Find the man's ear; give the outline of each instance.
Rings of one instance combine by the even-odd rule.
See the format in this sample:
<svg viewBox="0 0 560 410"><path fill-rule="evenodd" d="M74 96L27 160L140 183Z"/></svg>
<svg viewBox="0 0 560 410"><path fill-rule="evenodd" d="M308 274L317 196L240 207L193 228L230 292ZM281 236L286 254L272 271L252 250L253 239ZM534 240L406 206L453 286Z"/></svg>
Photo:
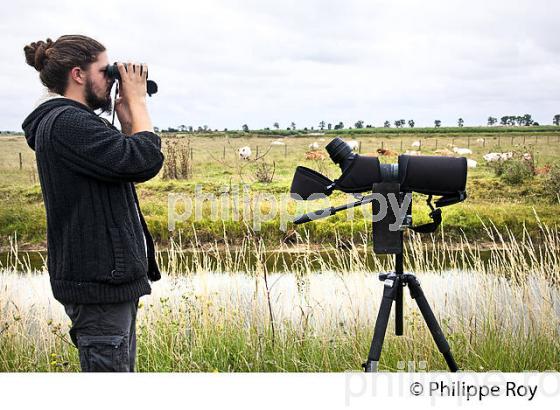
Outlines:
<svg viewBox="0 0 560 410"><path fill-rule="evenodd" d="M85 84L86 80L86 74L84 70L83 70L79 67L73 67L70 72L71 79L77 83L81 85Z"/></svg>

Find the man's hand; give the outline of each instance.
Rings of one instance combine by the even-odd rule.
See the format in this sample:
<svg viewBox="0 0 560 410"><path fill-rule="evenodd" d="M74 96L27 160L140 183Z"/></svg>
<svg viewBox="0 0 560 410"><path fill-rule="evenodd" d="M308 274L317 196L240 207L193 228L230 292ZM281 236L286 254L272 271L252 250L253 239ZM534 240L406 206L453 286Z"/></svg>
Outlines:
<svg viewBox="0 0 560 410"><path fill-rule="evenodd" d="M130 103L144 102L146 97L147 81L148 70L147 65L141 64L127 63L126 68L123 63L117 63L117 65L121 79L121 89L122 97Z"/></svg>
<svg viewBox="0 0 560 410"><path fill-rule="evenodd" d="M115 108L124 133L133 134L142 131L149 131L153 132L153 127L148 112L146 102L146 86L148 70L147 65L143 64L139 64L127 63L126 69L124 63L116 63L121 77L119 91L119 97L115 103Z"/></svg>

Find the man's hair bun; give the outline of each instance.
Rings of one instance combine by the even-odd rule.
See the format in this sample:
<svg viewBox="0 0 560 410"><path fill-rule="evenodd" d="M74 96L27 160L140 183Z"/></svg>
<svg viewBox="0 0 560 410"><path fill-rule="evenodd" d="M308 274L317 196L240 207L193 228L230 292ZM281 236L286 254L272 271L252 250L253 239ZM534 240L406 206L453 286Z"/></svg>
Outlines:
<svg viewBox="0 0 560 410"><path fill-rule="evenodd" d="M46 64L48 59L53 42L49 37L46 42L42 41L34 42L24 47L24 51L26 59L27 64L33 67L38 71L41 71Z"/></svg>

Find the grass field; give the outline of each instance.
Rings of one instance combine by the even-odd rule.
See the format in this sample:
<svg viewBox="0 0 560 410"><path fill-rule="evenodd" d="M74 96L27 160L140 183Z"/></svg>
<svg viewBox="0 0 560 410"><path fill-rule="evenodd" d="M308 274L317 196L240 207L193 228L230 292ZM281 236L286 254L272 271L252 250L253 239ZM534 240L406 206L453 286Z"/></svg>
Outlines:
<svg viewBox="0 0 560 410"><path fill-rule="evenodd" d="M548 127L479 128L475 131L461 128L400 130L395 129L355 130L343 130L335 134L282 136L259 133L164 134L164 145L180 143L189 159L189 179L163 179L164 172L152 180L138 185L142 208L151 230L159 244L165 245L171 236L181 234L187 244L194 240L193 233L196 229L199 241L210 243L222 240L224 229L230 241L239 243L249 232L265 240L269 246L278 246L288 234L278 228L283 224L278 216L262 223L258 232L254 230L255 198L260 194L269 193L279 198L288 192L294 170L297 165L304 165L318 170L331 178L336 178L340 171L329 159L321 161L305 160L305 154L311 143L316 142L322 147L336 134L359 141L361 154L373 154L381 147L402 153L415 149L410 146L415 141L421 141L420 153L433 156L435 150L448 149L453 146L473 149L473 154L468 157L478 161L478 167L470 169L467 188L469 195L467 202L444 209L444 223L446 234L458 240L465 235L474 242L485 223L493 222L500 228L507 227L519 235L525 225L531 234L538 236L537 216L548 225L556 224L559 207L558 186L551 186L548 175L539 175L518 184L511 184L496 176L494 170L481 159L488 152L530 152L537 168L560 163L560 128ZM0 136L0 196L3 205L0 214L0 237L3 248L7 246L8 238L16 233L21 246L29 248L45 248L46 226L42 198L34 161L34 153L27 147L23 136ZM179 194L193 197L197 185L205 192L219 196L235 187L242 191L243 184L249 185L252 206L237 222L231 218L214 220L209 216L211 205L207 200L202 206L202 217L197 220L193 216L177 224L175 231L171 235L168 228L168 194ZM332 241L337 237L358 240L365 223L361 211L357 209L355 221L348 221L342 213L326 220L296 228L297 233L314 241ZM414 210L415 223L427 222L427 208L419 195ZM289 200L287 209L292 214L321 207L315 203L298 203ZM243 146L250 146L254 156L264 156L260 161L239 161L237 149ZM350 201L347 195L337 193L331 197L335 205ZM259 182L264 168L269 177L273 174L272 181L267 183ZM266 200L257 205L266 210L268 205ZM270 145L273 140L278 140L285 145ZM295 228L288 223L287 231ZM396 160L383 158L388 163Z"/></svg>

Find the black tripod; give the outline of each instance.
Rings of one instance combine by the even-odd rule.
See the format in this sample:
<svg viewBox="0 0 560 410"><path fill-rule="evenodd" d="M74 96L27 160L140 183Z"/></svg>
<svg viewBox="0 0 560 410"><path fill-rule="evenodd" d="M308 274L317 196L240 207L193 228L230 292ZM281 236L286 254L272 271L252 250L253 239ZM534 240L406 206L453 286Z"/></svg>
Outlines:
<svg viewBox="0 0 560 410"><path fill-rule="evenodd" d="M449 345L415 275L410 273L404 273L403 266L403 230L409 228L420 233L427 233L434 232L441 222L441 210L433 208L430 195L427 202L432 211L430 215L433 221L424 225L412 227L412 201L408 205L404 219L398 230L390 226L398 220L393 208L388 209L385 217L380 220L374 220L372 233L374 254L395 254L395 272L380 274L379 278L384 284L384 291L375 326L367 361L362 365L366 372L377 372L378 365L393 302L395 302L395 333L398 337L403 335L403 287L408 286L412 297L416 302L438 348L453 373L459 370L451 353ZM400 184L382 182L373 185L373 194L365 196L356 202L317 211L300 216L294 220L294 224L299 224L333 215L339 211L371 203L373 208L373 215L378 215L380 210L379 193L386 199L391 195L397 196L399 207L403 204L406 194L402 192ZM435 205L444 206L462 201L465 197L449 197L437 201Z"/></svg>
<svg viewBox="0 0 560 410"><path fill-rule="evenodd" d="M403 335L403 288L408 285L411 297L415 300L439 350L442 354L451 372L456 372L458 368L452 355L449 345L433 312L426 298L418 280L414 274L407 273L403 273L403 253L395 255L395 272L387 274L380 274L379 279L384 282L384 290L374 330L374 333L367 360L363 365L365 372L376 372L379 360L393 302L395 302L395 334L399 336Z"/></svg>
<svg viewBox="0 0 560 410"><path fill-rule="evenodd" d="M384 291L375 326L367 361L363 365L365 372L375 372L377 369L393 302L395 302L395 333L398 337L403 335L403 287L409 287L411 297L415 300L439 350L443 355L451 372L456 372L458 368L451 353L449 345L433 312L415 275L410 273L404 273L403 266L403 230L410 229L422 233L433 232L441 221L441 210L432 208L430 196L427 202L432 210L431 216L434 222L420 226L412 227L412 200L408 205L406 215L399 229L391 229L390 222L396 220L396 214L392 209L384 219L373 223L373 243L374 252L380 254L395 254L395 272L380 274L379 278L384 284ZM373 191L387 198L392 194L397 196L400 205L402 205L406 195L401 191L399 184L391 183L374 184ZM379 211L379 202L372 202L374 215Z"/></svg>

